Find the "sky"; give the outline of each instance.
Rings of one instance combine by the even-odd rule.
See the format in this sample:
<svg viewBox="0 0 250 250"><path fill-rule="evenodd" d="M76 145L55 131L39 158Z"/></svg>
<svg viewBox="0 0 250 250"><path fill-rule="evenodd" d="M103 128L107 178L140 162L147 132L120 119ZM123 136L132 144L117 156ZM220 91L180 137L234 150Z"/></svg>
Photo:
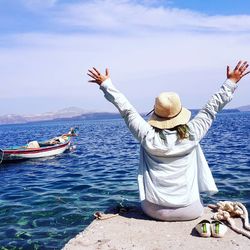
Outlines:
<svg viewBox="0 0 250 250"><path fill-rule="evenodd" d="M187 1L183 0L91 0L0 0L0 75L1 79L0 100L0 115L9 114L34 114L57 110L73 106L82 108L87 111L105 111L112 112L116 111L114 107L104 99L103 94L97 85L88 82L87 70L94 66L103 72L107 66L110 70L111 78L116 87L126 96L139 112L146 112L152 109L155 97L162 91L174 91L180 94L183 106L190 108L202 108L213 93L217 91L226 78L226 65L234 67L238 60L250 60L250 1L244 0L233 1L229 0L213 0L205 1L191 0ZM249 105L250 79L250 74L240 81L239 86L232 101L227 107L232 108Z"/></svg>

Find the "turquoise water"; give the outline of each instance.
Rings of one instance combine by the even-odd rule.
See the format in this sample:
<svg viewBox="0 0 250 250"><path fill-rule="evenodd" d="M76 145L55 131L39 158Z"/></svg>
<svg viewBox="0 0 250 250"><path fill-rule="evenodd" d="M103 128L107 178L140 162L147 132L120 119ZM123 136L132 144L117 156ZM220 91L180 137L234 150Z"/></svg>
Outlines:
<svg viewBox="0 0 250 250"><path fill-rule="evenodd" d="M76 150L54 157L0 165L0 249L61 249L67 241L85 228L92 221L94 212L99 210L104 211L110 206L123 205L133 205L138 204L138 195L136 179L136 175L139 156L139 145L132 137L121 119L115 120L106 120L47 122L32 124L0 126L0 148L16 145L21 145L31 140L40 139L46 139L67 132L70 127L78 125L80 136L75 140ZM249 145L249 123L250 113L223 113L219 115L212 128L202 142L202 146L219 188L220 192L212 197L203 197L205 204L222 200L236 200L244 203L250 209L250 191L249 176L250 172Z"/></svg>

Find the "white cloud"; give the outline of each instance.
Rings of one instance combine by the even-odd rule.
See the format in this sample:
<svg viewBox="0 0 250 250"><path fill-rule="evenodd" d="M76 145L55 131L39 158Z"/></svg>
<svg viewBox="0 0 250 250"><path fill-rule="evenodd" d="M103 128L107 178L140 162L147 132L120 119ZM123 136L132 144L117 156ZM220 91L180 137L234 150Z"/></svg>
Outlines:
<svg viewBox="0 0 250 250"><path fill-rule="evenodd" d="M180 30L185 31L189 30L206 31L231 31L235 32L250 31L250 16L243 15L227 16L210 16L200 13L188 10L184 10L175 8L157 7L143 5L130 1L122 1L107 0L103 1L92 1L90 2L67 5L59 12L57 13L56 18L57 21L67 25L102 31L111 31L121 33L133 33L140 32L138 33L164 32L167 30Z"/></svg>
<svg viewBox="0 0 250 250"><path fill-rule="evenodd" d="M217 35L181 33L177 34L168 34L152 37L134 37L122 38L97 35L45 35L33 34L22 37L22 43L34 44L24 48L1 51L0 66L1 80L5 83L1 88L1 98L36 98L52 98L55 103L51 102L51 107L60 100L71 101L72 105L90 109L111 109L110 105L103 100L97 88L87 83L86 70L94 65L103 70L106 66L110 67L112 77L117 86L129 97L141 112L150 109L155 96L163 90L178 91L187 107L201 107L210 95L216 90L225 78L225 68L227 64L234 65L238 59L250 58L249 36ZM249 99L249 86L245 82L239 90L241 96L232 106L237 106L247 104Z"/></svg>
<svg viewBox="0 0 250 250"><path fill-rule="evenodd" d="M249 16L207 16L200 13L175 9L159 8L133 4L129 1L104 1L101 7L101 1L88 2L84 4L67 5L53 14L55 18L69 30L73 27L78 26L85 27L89 32L69 32L65 34L47 33L33 33L21 34L5 37L5 44L10 43L12 47L0 47L0 69L1 81L5 84L1 86L0 98L7 100L22 100L26 105L27 112L36 112L36 105L27 105L35 98L40 104L53 110L67 106L79 106L86 109L115 110L101 96L97 87L87 83L86 71L89 67L96 66L103 71L107 65L111 70L111 75L118 88L123 91L140 111L147 111L152 107L154 98L159 92L169 90L178 92L182 98L184 105L190 108L201 107L209 97L225 79L225 69L227 64L234 65L238 59L250 59L250 47ZM237 95L229 107L234 107L249 104L249 96L250 86L244 79L238 90ZM18 110L18 106L12 101L12 106Z"/></svg>

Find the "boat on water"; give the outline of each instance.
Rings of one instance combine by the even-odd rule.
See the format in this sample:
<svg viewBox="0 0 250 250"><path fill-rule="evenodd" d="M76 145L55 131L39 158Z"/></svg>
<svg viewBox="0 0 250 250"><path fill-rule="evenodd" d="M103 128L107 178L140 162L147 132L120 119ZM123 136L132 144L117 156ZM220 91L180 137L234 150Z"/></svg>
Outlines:
<svg viewBox="0 0 250 250"><path fill-rule="evenodd" d="M32 141L23 146L17 147L8 148L4 149L0 149L0 163L4 162L24 160L46 157L58 155L62 153L71 148L72 141L72 137L77 136L75 128L71 128L69 132L45 141Z"/></svg>

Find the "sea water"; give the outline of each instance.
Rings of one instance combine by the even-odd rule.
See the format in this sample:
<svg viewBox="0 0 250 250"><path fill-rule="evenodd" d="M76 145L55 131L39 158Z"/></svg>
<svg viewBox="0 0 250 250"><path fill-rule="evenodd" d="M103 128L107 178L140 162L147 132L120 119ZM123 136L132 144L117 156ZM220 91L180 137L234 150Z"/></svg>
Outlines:
<svg viewBox="0 0 250 250"><path fill-rule="evenodd" d="M69 128L75 126L79 127L79 136L74 139L76 148L72 151L66 152L56 157L44 158L0 165L0 249L61 249L67 241L86 228L93 219L93 213L97 211L104 211L110 207L138 205L138 194L136 177L139 158L139 145L132 137L122 119L110 119L108 120L77 120L0 126L0 148L24 144L32 140L44 140L68 132ZM211 197L203 196L204 204L215 203L221 200L239 201L246 205L249 211L250 205L250 185L249 181L250 169L249 130L250 113L246 112L220 113L216 120L201 144L219 189L219 193Z"/></svg>

